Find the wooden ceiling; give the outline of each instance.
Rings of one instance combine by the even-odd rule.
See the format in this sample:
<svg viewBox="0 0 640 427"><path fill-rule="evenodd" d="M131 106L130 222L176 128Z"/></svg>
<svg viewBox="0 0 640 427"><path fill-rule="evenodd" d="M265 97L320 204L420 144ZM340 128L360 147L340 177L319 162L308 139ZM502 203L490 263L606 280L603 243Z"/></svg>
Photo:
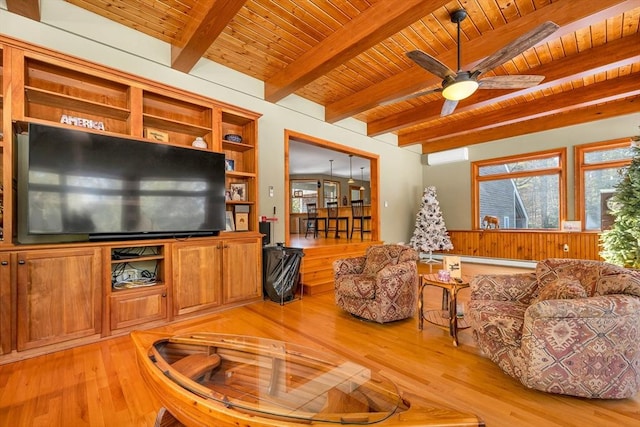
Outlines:
<svg viewBox="0 0 640 427"><path fill-rule="evenodd" d="M425 153L601 119L640 111L640 0L469 0L455 1L433 0L65 0L72 4L171 44L173 68L188 72L202 56L265 82L265 99L274 103L293 93L325 106L325 121L332 123L351 116L366 122L369 136L397 132L400 146L420 144ZM462 70L469 70L481 60L546 20L559 24L559 30L541 43L483 75L538 74L547 77L538 87L520 90L481 90L459 103L455 113L442 119L440 112L443 101L441 94L435 93L397 102L392 100L441 85L440 79L414 64L404 53L417 48L433 56L453 69L457 68L456 24L451 22L450 13L459 8L467 9L469 17L461 23ZM39 0L6 0L9 11L40 20Z"/></svg>

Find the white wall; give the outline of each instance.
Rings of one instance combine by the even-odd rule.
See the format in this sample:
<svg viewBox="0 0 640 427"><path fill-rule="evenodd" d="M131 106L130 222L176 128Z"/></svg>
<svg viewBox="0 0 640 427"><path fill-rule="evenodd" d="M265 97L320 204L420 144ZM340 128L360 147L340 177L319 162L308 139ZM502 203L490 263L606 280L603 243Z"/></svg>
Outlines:
<svg viewBox="0 0 640 427"><path fill-rule="evenodd" d="M323 107L292 95L274 105L263 100L264 87L262 82L206 60L200 60L188 75L170 68L170 45L83 10L61 0L41 0L41 22L32 21L8 12L4 1L0 0L0 33L9 36L197 93L263 114L259 122L259 215L272 216L274 207L279 220L274 229L275 241L284 241L284 198L286 194L284 186L284 130L288 129L376 154L380 156L381 239L390 242L407 241L411 236L422 191L422 170L419 147L398 148L396 136L388 134L375 138L366 137L366 124L352 119L347 119L333 125L325 123ZM268 186L274 187L274 198L269 197Z"/></svg>
<svg viewBox="0 0 640 427"><path fill-rule="evenodd" d="M567 220L575 219L574 210L574 146L582 144L639 135L640 113L603 120L505 139L469 146L469 161L435 166L425 166L423 185L432 185L436 187L440 205L447 228L454 230L471 230L471 162L481 160L508 156L563 147L567 147Z"/></svg>

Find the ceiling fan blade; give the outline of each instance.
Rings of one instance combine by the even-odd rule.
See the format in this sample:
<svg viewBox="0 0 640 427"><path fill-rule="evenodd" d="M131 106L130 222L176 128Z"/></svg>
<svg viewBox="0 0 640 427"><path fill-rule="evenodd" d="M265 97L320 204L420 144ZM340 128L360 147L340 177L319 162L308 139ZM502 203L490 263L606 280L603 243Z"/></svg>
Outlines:
<svg viewBox="0 0 640 427"><path fill-rule="evenodd" d="M457 107L458 101L450 100L445 99L441 112L441 117L444 117L449 115L452 114L456 107Z"/></svg>
<svg viewBox="0 0 640 427"><path fill-rule="evenodd" d="M442 88L432 89L428 90L415 92L407 95L396 98L386 101L379 103L379 106L385 106L404 101L433 93L442 92Z"/></svg>
<svg viewBox="0 0 640 427"><path fill-rule="evenodd" d="M419 50L415 50L406 53L406 55L418 65L426 70L431 73L443 79L443 80L450 76L455 76L456 72L452 70L447 66L435 58Z"/></svg>
<svg viewBox="0 0 640 427"><path fill-rule="evenodd" d="M502 64L534 46L558 30L559 26L551 21L548 21L514 40L502 48L479 63L473 74L479 74L492 69Z"/></svg>
<svg viewBox="0 0 640 427"><path fill-rule="evenodd" d="M487 77L479 80L479 89L520 89L533 87L539 84L546 77L539 75L500 75L502 76Z"/></svg>

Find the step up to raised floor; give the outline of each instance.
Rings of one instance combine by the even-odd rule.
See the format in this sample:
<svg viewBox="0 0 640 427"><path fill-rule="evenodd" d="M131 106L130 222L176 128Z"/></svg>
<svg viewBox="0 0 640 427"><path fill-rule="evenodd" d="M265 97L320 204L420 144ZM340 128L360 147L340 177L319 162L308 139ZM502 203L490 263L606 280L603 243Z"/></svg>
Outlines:
<svg viewBox="0 0 640 427"><path fill-rule="evenodd" d="M374 242L368 241L364 242L348 243L335 245L306 248L303 249L304 253L300 270L302 283L304 287L304 294L311 295L332 291L334 287L333 267L332 266L334 260L352 257L362 256L368 247L373 245L382 244L383 242Z"/></svg>

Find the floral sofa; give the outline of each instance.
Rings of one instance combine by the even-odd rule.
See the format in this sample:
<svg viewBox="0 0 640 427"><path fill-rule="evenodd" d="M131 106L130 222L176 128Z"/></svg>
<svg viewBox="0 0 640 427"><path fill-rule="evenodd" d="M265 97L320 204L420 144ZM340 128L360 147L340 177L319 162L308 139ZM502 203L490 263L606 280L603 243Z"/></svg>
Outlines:
<svg viewBox="0 0 640 427"><path fill-rule="evenodd" d="M409 318L415 314L418 283L417 263L418 253L409 246L388 244L372 246L368 248L364 256L334 260L333 265L335 284L335 299L338 306L358 317L382 323Z"/></svg>
<svg viewBox="0 0 640 427"><path fill-rule="evenodd" d="M509 375L518 379L527 387L547 392L592 398L615 399L631 397L640 390L640 273L599 261L567 259L548 259L538 263L535 273L523 273L508 275L479 275L471 281L471 294L467 316L480 350Z"/></svg>

